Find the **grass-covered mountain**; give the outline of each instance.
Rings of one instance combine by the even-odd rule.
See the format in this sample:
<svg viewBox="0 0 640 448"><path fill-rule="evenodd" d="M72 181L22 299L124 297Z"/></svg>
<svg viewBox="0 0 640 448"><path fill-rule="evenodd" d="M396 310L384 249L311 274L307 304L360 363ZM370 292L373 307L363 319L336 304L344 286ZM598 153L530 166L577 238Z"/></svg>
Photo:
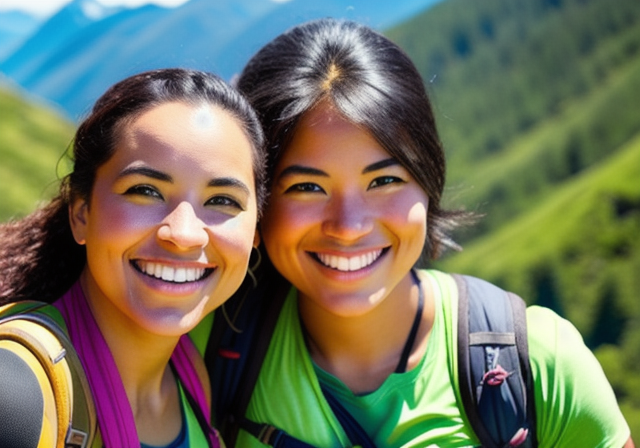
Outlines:
<svg viewBox="0 0 640 448"><path fill-rule="evenodd" d="M24 95L6 85L0 84L0 157L0 221L5 221L13 217L20 217L33 210L38 202L48 199L56 193L58 185L57 180L67 172L69 166L66 159L61 159L73 136L73 125L55 110L25 99Z"/></svg>
<svg viewBox="0 0 640 448"><path fill-rule="evenodd" d="M479 204L488 215L481 230L486 230L530 206L532 193L547 193L546 188L571 176L606 157L610 152L640 130L637 107L640 102L640 81L636 62L640 57L640 3L633 0L619 0L613 4L606 0L485 0L478 2L463 0L448 0L387 34L407 50L418 66L433 97L450 166L449 187L457 189L469 204ZM547 126L566 114L570 114L562 126L551 129ZM596 96L585 111L578 103L589 95ZM539 134L535 141L521 137Z"/></svg>
<svg viewBox="0 0 640 448"><path fill-rule="evenodd" d="M574 322L598 357L615 389L636 440L640 438L640 204L640 3L635 0L486 0L480 1L448 0L386 33L403 47L416 62L432 96L448 160L447 203L452 206L461 206L486 214L477 227L457 234L465 249L434 264L437 268L476 275L493 281L522 295L528 302L548 306Z"/></svg>

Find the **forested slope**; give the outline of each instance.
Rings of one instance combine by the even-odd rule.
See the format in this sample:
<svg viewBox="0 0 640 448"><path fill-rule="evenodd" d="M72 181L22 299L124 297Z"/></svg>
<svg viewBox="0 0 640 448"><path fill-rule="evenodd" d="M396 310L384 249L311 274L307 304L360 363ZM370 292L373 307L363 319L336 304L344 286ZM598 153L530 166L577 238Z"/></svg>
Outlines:
<svg viewBox="0 0 640 448"><path fill-rule="evenodd" d="M508 0L448 0L385 34L402 45L417 64L432 96L448 160L447 204L474 210L485 215L478 225L456 236L466 249L435 263L436 268L476 275L493 281L522 295L528 302L549 306L572 321L598 356L615 389L636 440L640 439L640 194L640 2L630 0L522 0L515 2Z"/></svg>

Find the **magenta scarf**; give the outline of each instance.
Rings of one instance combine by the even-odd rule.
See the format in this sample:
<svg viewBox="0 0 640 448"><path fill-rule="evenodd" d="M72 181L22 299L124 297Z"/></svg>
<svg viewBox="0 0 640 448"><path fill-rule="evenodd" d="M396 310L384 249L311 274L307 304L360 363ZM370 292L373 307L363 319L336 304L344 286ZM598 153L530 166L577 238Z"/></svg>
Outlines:
<svg viewBox="0 0 640 448"><path fill-rule="evenodd" d="M78 280L67 293L54 303L62 315L67 325L70 338L84 368L94 399L97 415L97 421L104 444L106 448L139 447L140 443L130 405L116 365L109 348L94 319ZM200 356L188 335L183 335L172 355L171 359L179 380L187 394L191 396L206 422L210 422L211 415L203 387L192 360ZM213 448L219 448L218 436L208 423L206 428L202 428L209 439Z"/></svg>

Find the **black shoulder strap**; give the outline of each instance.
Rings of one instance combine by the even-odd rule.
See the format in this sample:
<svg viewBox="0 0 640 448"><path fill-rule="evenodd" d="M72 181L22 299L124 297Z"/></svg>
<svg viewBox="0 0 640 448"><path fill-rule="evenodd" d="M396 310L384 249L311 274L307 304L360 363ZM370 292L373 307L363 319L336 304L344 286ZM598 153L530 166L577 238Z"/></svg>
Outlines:
<svg viewBox="0 0 640 448"><path fill-rule="evenodd" d="M322 391L334 414L340 423L347 436L354 447L365 448L375 448L375 445L373 441L364 429L359 423L327 388L321 386Z"/></svg>
<svg viewBox="0 0 640 448"><path fill-rule="evenodd" d="M291 436L284 431L272 425L261 423L257 423L244 418L239 422L239 426L244 430L251 434L262 443L273 448L314 448L313 446Z"/></svg>
<svg viewBox="0 0 640 448"><path fill-rule="evenodd" d="M501 448L507 446L518 446L524 448L533 448L537 447L535 418L534 391L528 353L525 307L524 301L516 295L505 291L485 281L476 278L454 274L459 293L458 344L458 374L461 396L466 414L475 433L485 448Z"/></svg>
<svg viewBox="0 0 640 448"><path fill-rule="evenodd" d="M240 294L225 304L226 317L217 311L205 355L205 359L211 379L215 418L215 423L229 448L235 446L239 430L243 429L265 444L277 448L313 448L312 446L291 436L284 431L269 424L257 423L247 419L245 415L279 315L291 285L275 271L272 266L267 266L261 271L260 284L265 286L259 290L250 291L248 295ZM323 392L333 411L353 444L367 448L374 448L374 444L355 420L324 387ZM233 326L228 322L229 315L233 315Z"/></svg>
<svg viewBox="0 0 640 448"><path fill-rule="evenodd" d="M291 285L266 261L260 272L258 280L262 288L238 293L224 304L227 317L222 314L222 309L217 310L210 338L205 353L205 360L211 381L214 422L229 447L233 447L251 397L279 315Z"/></svg>

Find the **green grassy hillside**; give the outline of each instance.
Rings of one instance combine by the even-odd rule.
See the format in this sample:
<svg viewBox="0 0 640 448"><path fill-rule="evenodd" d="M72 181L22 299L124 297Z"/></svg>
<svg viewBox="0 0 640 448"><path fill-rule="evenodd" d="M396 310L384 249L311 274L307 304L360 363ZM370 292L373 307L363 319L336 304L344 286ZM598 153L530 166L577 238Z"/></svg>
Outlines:
<svg viewBox="0 0 640 448"><path fill-rule="evenodd" d="M640 114L635 110L640 102L640 56L611 74L598 88L565 102L561 110L541 119L530 129L511 139L508 147L499 153L487 155L477 160L473 165L452 163L449 170L457 175L449 180L450 198L486 213L486 217L472 235L481 234L496 228L516 214L528 210L533 203L543 201L565 181L580 173L601 163L640 130Z"/></svg>
<svg viewBox="0 0 640 448"><path fill-rule="evenodd" d="M448 150L451 163L461 167L473 166L478 159L507 150L514 138L529 130L540 121L561 111L566 102L602 87L619 69L637 58L640 51L640 3L635 0L618 0L613 4L608 0L484 0L480 2L464 0L447 0L386 34L404 48L416 63L432 94L439 118L439 125ZM466 175L463 171L452 173L453 177Z"/></svg>
<svg viewBox="0 0 640 448"><path fill-rule="evenodd" d="M463 207L486 214L477 226L456 235L466 249L461 253L449 254L433 265L440 269L477 275L519 293L529 302L550 307L573 322L599 358L615 390L637 441L640 437L640 302L636 298L640 285L640 71L640 3L635 0L522 0L515 2L508 0L447 0L387 33L415 60L432 97L449 164L446 197L447 205Z"/></svg>
<svg viewBox="0 0 640 448"><path fill-rule="evenodd" d="M549 198L516 218L508 221L496 231L467 244L464 251L439 263L438 267L447 271L469 273L495 282L522 295L529 302L551 307L572 321L582 333L588 345L594 349L614 387L636 434L640 428L640 302L637 297L640 286L640 175L640 133L635 138L600 165L587 170L556 188Z"/></svg>
<svg viewBox="0 0 640 448"><path fill-rule="evenodd" d="M20 217L33 210L39 201L46 200L56 193L58 177L66 173L68 166L64 161L59 164L59 160L72 139L74 126L52 110L25 100L17 93L0 86L0 171L0 221L5 221L12 217Z"/></svg>

